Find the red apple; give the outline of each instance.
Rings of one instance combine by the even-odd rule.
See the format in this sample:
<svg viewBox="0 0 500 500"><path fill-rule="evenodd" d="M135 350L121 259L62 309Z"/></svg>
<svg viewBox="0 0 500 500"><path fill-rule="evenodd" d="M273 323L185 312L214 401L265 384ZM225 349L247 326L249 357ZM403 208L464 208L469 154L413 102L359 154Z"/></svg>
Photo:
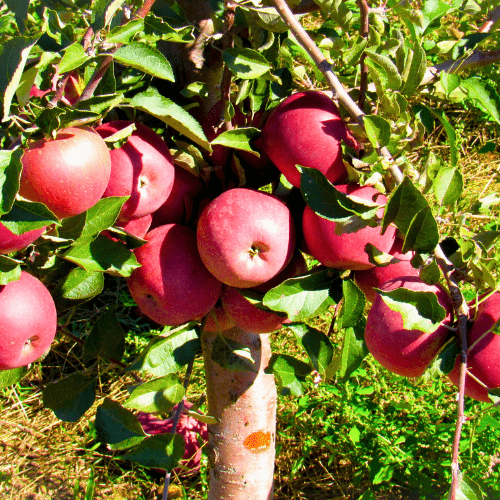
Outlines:
<svg viewBox="0 0 500 500"><path fill-rule="evenodd" d="M185 452L180 464L187 468L187 470L179 468L175 469L176 473L180 475L190 475L199 471L202 452L199 437L203 443L208 442L208 432L207 425L192 417L182 412L175 432L185 439ZM173 419L159 419L150 413L139 412L137 416L140 423L146 433L151 435L171 433L173 424ZM185 402L184 404L187 410L192 407L191 403ZM175 411L176 405L171 411ZM158 472L163 473L166 471L159 471Z"/></svg>
<svg viewBox="0 0 500 500"><path fill-rule="evenodd" d="M263 192L244 188L236 188L224 192L216 198L204 209L198 222L197 231L197 241L201 258L210 272L220 281L226 284L240 288L247 288L258 285L270 279L282 270L289 263L295 248L295 232L292 218L289 210L282 202L273 196Z"/></svg>
<svg viewBox="0 0 500 500"><path fill-rule="evenodd" d="M342 234L336 234L336 223L323 218L316 214L310 207L306 206L302 220L305 242L310 254L325 266L333 268L357 270L369 269L375 267L370 261L365 249L366 244L370 243L383 252L388 253L394 244L396 233L396 228L390 225L383 235L380 227L365 227L355 232ZM383 206L387 201L386 197L374 188L370 186L361 186L354 184L334 186L342 193ZM383 207L377 213L378 218L383 216Z"/></svg>
<svg viewBox="0 0 500 500"><path fill-rule="evenodd" d="M144 238L151 226L153 217L152 214L148 214L143 217L126 222L118 222L116 226L120 227L131 234L140 238Z"/></svg>
<svg viewBox="0 0 500 500"><path fill-rule="evenodd" d="M432 360L437 354L448 338L450 331L445 325L451 325L451 313L452 309L451 300L447 292L439 286L428 285L415 276L391 279L381 286L381 290L388 291L402 287L408 290L430 292L436 295L439 303L446 309L447 315L444 321L431 333L426 333L418 329L410 330L404 330L402 314L392 310L384 301L381 295L377 294L368 315L365 333L365 341L370 352L379 363L392 372L407 377L418 377L422 375Z"/></svg>
<svg viewBox="0 0 500 500"><path fill-rule="evenodd" d="M235 326L234 322L229 316L223 307L221 301L219 300L212 310L209 313L204 327L204 331L209 332L221 332L229 329Z"/></svg>
<svg viewBox="0 0 500 500"><path fill-rule="evenodd" d="M262 135L263 149L289 182L296 187L300 187L300 174L296 167L297 164L302 166L319 169L333 184L345 182L347 178L347 172L343 163L341 141L353 143L337 107L327 95L317 91L297 92L287 98L274 109L265 124Z"/></svg>
<svg viewBox="0 0 500 500"><path fill-rule="evenodd" d="M25 248L36 240L45 231L46 227L40 229L29 231L19 235L13 233L0 222L0 254L8 254Z"/></svg>
<svg viewBox="0 0 500 500"><path fill-rule="evenodd" d="M378 266L365 270L359 270L354 272L354 278L357 285L364 293L369 302L373 302L376 295L374 288L378 288L384 283L389 280L403 276L418 276L420 272L412 266L410 261L414 254L412 251L406 252L405 254L401 253L404 240L400 238L396 238L393 246L388 253L399 260L399 262L383 267Z"/></svg>
<svg viewBox="0 0 500 500"><path fill-rule="evenodd" d="M12 369L28 365L42 356L49 348L55 336L57 327L57 316L55 304L47 288L36 278L22 270L20 280L10 282L6 285L0 286L0 370Z"/></svg>
<svg viewBox="0 0 500 500"><path fill-rule="evenodd" d="M110 154L105 142L96 132L89 128L79 128L71 127L58 132L55 139L41 139L29 145L22 157L23 167L19 194L28 200L44 203L57 217L62 218L73 216L84 212L96 204L101 198L109 181L111 170L111 163Z"/></svg>
<svg viewBox="0 0 500 500"><path fill-rule="evenodd" d="M493 333L492 328L500 321L500 292L496 292L486 298L482 297L476 310L475 300L469 304L471 317L475 319L467 333L468 354L467 359L467 369L469 373L466 377L465 394L474 399L486 402L491 402L488 396L488 389L500 388L500 335ZM448 375L451 381L458 387L461 356L458 356L454 369Z"/></svg>
<svg viewBox="0 0 500 500"><path fill-rule="evenodd" d="M172 190L175 174L172 156L167 145L159 135L148 127L140 123L135 123L136 128L123 145L110 151L111 161L111 176L103 196L130 196L123 206L119 217L120 221L128 221L143 217L157 210L168 198ZM95 129L104 139L132 124L134 122L118 120L106 123Z"/></svg>
<svg viewBox="0 0 500 500"><path fill-rule="evenodd" d="M244 297L237 288L224 286L221 296L221 301L224 308L229 317L233 320L236 326L248 332L259 334L270 333L280 329L287 320L287 316L282 316L274 312L260 309Z"/></svg>
<svg viewBox="0 0 500 500"><path fill-rule="evenodd" d="M143 313L155 322L164 325L180 325L192 320L200 319L214 307L220 295L221 283L209 273L201 261L196 244L196 234L191 228L178 224L169 224L157 228L147 233L145 239L149 242L133 251L142 266L134 271L127 281L132 296Z"/></svg>
<svg viewBox="0 0 500 500"><path fill-rule="evenodd" d="M190 218L193 212L194 206L194 197L202 191L203 187L203 183L200 178L189 172L183 168L175 165L174 171L175 171L173 186L170 194L166 200L153 214L152 228L171 223L186 223Z"/></svg>

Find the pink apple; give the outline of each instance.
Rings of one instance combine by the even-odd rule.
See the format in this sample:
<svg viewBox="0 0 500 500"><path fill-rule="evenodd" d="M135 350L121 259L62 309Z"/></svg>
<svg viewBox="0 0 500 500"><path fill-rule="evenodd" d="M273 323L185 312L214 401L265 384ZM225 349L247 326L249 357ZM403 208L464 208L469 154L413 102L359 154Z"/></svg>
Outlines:
<svg viewBox="0 0 500 500"><path fill-rule="evenodd" d="M396 228L390 225L383 235L380 227L365 227L355 232L342 234L336 234L336 223L323 218L316 214L310 207L306 206L302 220L305 242L310 254L325 266L333 268L357 270L369 269L375 267L370 261L365 249L366 244L370 243L383 252L388 253L394 244L396 233ZM342 193L382 206L386 204L387 198L372 186L360 186L356 184L334 186ZM383 207L377 213L378 218L383 216Z"/></svg>
<svg viewBox="0 0 500 500"><path fill-rule="evenodd" d="M13 233L0 222L0 254L8 254L25 248L36 240L45 232L46 226L40 229L29 231L19 235Z"/></svg>
<svg viewBox="0 0 500 500"><path fill-rule="evenodd" d="M260 309L244 297L236 287L224 286L221 296L221 301L224 308L229 317L233 320L236 326L248 332L260 334L270 333L280 329L287 320L287 316L283 316L271 311L267 311Z"/></svg>
<svg viewBox="0 0 500 500"><path fill-rule="evenodd" d="M280 200L264 192L243 188L236 188L224 192L212 201L204 210L198 222L197 231L197 242L201 258L208 269L218 280L226 284L240 288L246 288L258 285L270 279L282 270L289 263L295 248L295 232L292 218L289 210Z"/></svg>
<svg viewBox="0 0 500 500"><path fill-rule="evenodd" d="M20 279L9 283L0 287L0 370L6 370L25 366L35 361L48 351L56 333L57 325L57 316L55 304L47 288L36 278L22 270Z"/></svg>
<svg viewBox="0 0 500 500"><path fill-rule="evenodd" d="M169 224L157 228L147 233L145 239L149 242L133 251L142 266L134 271L127 281L130 292L142 312L152 320L163 325L180 325L192 320L199 320L213 308L219 298L222 284L208 272L201 260L197 250L195 230L179 224Z"/></svg>
<svg viewBox="0 0 500 500"><path fill-rule="evenodd" d="M355 145L340 115L338 108L328 96L319 91L307 91L293 94L280 103L273 111L266 122L262 133L263 149L289 182L296 187L300 187L300 174L296 165L319 169L333 184L345 182L347 178L347 172L343 163L341 141Z"/></svg>
<svg viewBox="0 0 500 500"><path fill-rule="evenodd" d="M90 128L79 128L71 127L58 132L55 139L42 139L30 144L22 156L23 167L19 194L28 200L44 203L57 217L62 218L73 216L84 212L96 204L101 198L109 181L111 170L111 163L110 154L106 144L100 136Z"/></svg>
<svg viewBox="0 0 500 500"><path fill-rule="evenodd" d="M446 341L450 334L450 330L443 325L451 325L451 313L452 309L451 300L447 292L439 286L428 285L415 276L391 279L379 288L387 292L402 287L408 290L430 292L437 296L438 302L447 310L447 315L444 321L431 333L426 333L418 329L408 330L404 328L402 315L398 312L391 309L384 301L381 295L377 294L369 312L365 332L365 341L370 352L379 363L393 373L408 377L418 377L422 375L432 360L437 354Z"/></svg>
<svg viewBox="0 0 500 500"><path fill-rule="evenodd" d="M488 389L500 388L500 335L494 333L492 329L500 321L500 292L496 292L486 298L482 297L477 308L474 301L469 304L471 317L473 322L467 334L468 353L467 360L467 369L469 373L466 377L465 394L474 399L486 402L491 402L488 396ZM451 381L458 387L461 356L458 356L454 369L448 375Z"/></svg>
<svg viewBox="0 0 500 500"><path fill-rule="evenodd" d="M393 246L388 253L399 260L399 262L383 267L378 266L365 270L359 270L354 272L355 283L364 293L369 302L373 302L376 295L374 288L378 288L384 283L389 280L403 276L418 276L420 272L412 266L410 261L414 254L412 251L406 252L405 254L401 253L404 240L400 238L396 238Z"/></svg>
<svg viewBox="0 0 500 500"><path fill-rule="evenodd" d="M154 212L166 201L172 190L175 173L172 156L167 145L159 135L148 127L140 123L135 123L136 128L121 147L110 150L111 162L111 176L103 196L130 196L123 206L119 217L120 221L128 221L143 217ZM134 122L118 120L106 123L95 129L104 139L132 124Z"/></svg>

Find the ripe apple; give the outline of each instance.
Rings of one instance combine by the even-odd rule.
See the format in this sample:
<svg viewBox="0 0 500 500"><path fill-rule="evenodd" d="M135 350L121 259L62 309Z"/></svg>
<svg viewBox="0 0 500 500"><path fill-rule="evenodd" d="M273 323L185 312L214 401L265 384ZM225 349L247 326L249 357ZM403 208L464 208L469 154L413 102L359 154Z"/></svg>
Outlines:
<svg viewBox="0 0 500 500"><path fill-rule="evenodd" d="M287 320L287 317L273 312L260 309L244 297L236 287L224 286L221 295L221 301L224 308L229 317L234 321L235 325L244 330L251 333L261 334L270 333L280 329Z"/></svg>
<svg viewBox="0 0 500 500"><path fill-rule="evenodd" d="M357 285L364 293L368 301L373 303L376 295L374 288L378 288L384 283L389 280L403 276L419 276L418 269L413 268L410 261L414 254L412 251L406 252L405 254L401 253L404 240L400 238L396 238L393 246L388 253L399 260L399 262L383 267L376 266L370 269L364 270L359 270L354 272L354 278Z"/></svg>
<svg viewBox="0 0 500 500"><path fill-rule="evenodd" d="M40 236L45 232L46 226L40 229L29 231L19 235L13 233L0 222L0 254L8 254L25 248L36 240Z"/></svg>
<svg viewBox="0 0 500 500"><path fill-rule="evenodd" d="M229 329L235 326L234 322L229 316L223 307L221 302L219 298L219 300L212 310L209 313L204 327L204 331L209 332L221 332Z"/></svg>
<svg viewBox="0 0 500 500"><path fill-rule="evenodd" d="M488 396L488 389L500 388L500 335L494 333L492 329L500 319L500 292L496 292L485 298L481 297L477 308L474 300L469 304L471 317L475 319L467 333L468 354L467 359L467 369L469 373L466 377L465 394L474 399L486 402L491 402ZM461 358L460 354L453 369L448 375L451 381L458 387Z"/></svg>
<svg viewBox="0 0 500 500"><path fill-rule="evenodd" d="M305 242L310 254L325 266L333 268L357 270L371 269L376 266L372 265L364 248L369 242L382 252L388 253L393 245L396 237L396 230L395 226L389 226L383 235L380 227L367 227L351 233L336 234L336 223L323 218L316 214L310 207L306 206L302 220ZM356 184L334 186L342 193L383 206L387 201L386 197L373 187L369 186L360 186ZM383 216L383 207L377 213L378 218Z"/></svg>
<svg viewBox="0 0 500 500"><path fill-rule="evenodd" d="M111 170L111 163L110 154L105 142L96 132L89 128L82 128L70 127L58 132L55 139L42 139L30 144L24 152L22 159L23 168L20 183L20 195L29 200L44 203L57 217L62 218L78 215L95 205L101 198L109 181Z"/></svg>
<svg viewBox="0 0 500 500"><path fill-rule="evenodd" d="M347 178L347 172L343 163L341 141L354 145L353 141L340 115L339 110L332 100L324 93L316 91L297 92L285 99L273 110L265 124L262 135L263 149L289 182L296 187L300 187L300 174L296 167L297 164L305 167L316 168L322 172L333 184L345 182Z"/></svg>
<svg viewBox="0 0 500 500"><path fill-rule="evenodd" d="M199 471L202 452L199 437L202 443L208 442L208 432L207 425L183 412L180 417L176 430L176 433L182 436L185 441L185 452L180 464L188 469L175 468L176 473L180 475L191 475ZM152 414L140 412L136 415L145 433L152 435L170 433L173 425L173 418L159 419ZM189 410L192 406L190 402L184 401L185 408ZM166 473L162 470L156 470L161 473ZM171 411L175 411L176 405Z"/></svg>
<svg viewBox="0 0 500 500"><path fill-rule="evenodd" d="M393 373L408 377L418 377L422 375L432 360L437 354L448 338L450 331L445 325L450 325L452 307L451 300L447 292L439 286L426 284L417 277L409 276L389 280L380 287L381 290L388 291L402 287L409 290L430 292L436 295L439 303L447 310L447 317L437 329L431 333L426 333L418 329L410 330L404 330L402 314L392 310L384 301L381 295L377 294L368 314L365 332L365 341L370 352L379 363Z"/></svg>
<svg viewBox="0 0 500 500"><path fill-rule="evenodd" d="M172 156L167 145L159 135L148 127L140 123L135 123L136 128L123 145L110 151L111 163L111 176L103 196L130 196L123 206L118 220L127 221L140 218L157 210L168 198L172 190L175 174ZM96 128L96 132L104 138L108 137L134 123L130 121L118 120L106 123Z"/></svg>
<svg viewBox="0 0 500 500"><path fill-rule="evenodd" d="M197 229L197 242L201 258L207 268L220 282L239 288L249 288L269 280L283 269L291 259L295 248L295 231L291 215L286 205L273 196L266 193L245 188L236 188L224 192L212 201L203 211L199 219Z"/></svg>
<svg viewBox="0 0 500 500"><path fill-rule="evenodd" d="M127 281L130 292L142 312L152 320L163 325L180 325L189 321L199 319L209 312L217 302L221 291L221 283L209 273L201 261L196 244L196 235L194 230L180 224L169 224L154 229L146 234L145 239L149 242L133 251L142 266L134 271Z"/></svg>
<svg viewBox="0 0 500 500"><path fill-rule="evenodd" d="M170 194L166 200L153 214L152 228L171 223L185 223L190 219L194 209L194 198L203 190L203 183L200 178L181 167L174 165L174 180L172 189Z"/></svg>
<svg viewBox="0 0 500 500"><path fill-rule="evenodd" d="M0 287L0 370L6 370L26 366L41 357L49 348L55 336L57 327L57 316L55 304L50 293L40 280L22 270L20 279L9 283Z"/></svg>

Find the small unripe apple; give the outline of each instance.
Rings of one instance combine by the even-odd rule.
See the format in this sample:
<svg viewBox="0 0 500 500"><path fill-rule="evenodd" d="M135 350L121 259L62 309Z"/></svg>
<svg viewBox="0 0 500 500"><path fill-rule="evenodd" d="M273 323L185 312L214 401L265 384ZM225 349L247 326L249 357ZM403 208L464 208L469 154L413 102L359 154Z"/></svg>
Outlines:
<svg viewBox="0 0 500 500"><path fill-rule="evenodd" d="M155 322L164 325L180 325L192 320L199 320L213 308L220 296L221 284L204 266L198 253L195 230L179 224L169 224L154 229L146 234L145 239L149 242L133 251L142 267L136 269L127 280L130 293L143 313Z"/></svg>
<svg viewBox="0 0 500 500"><path fill-rule="evenodd" d="M415 276L409 276L390 280L380 287L381 290L390 291L401 287L409 290L429 292L436 295L440 305L445 308L447 315L444 321L432 333L426 333L418 329L405 330L401 313L393 310L385 303L381 295L377 294L368 314L365 332L365 341L370 352L379 363L393 373L408 377L418 377L422 375L432 360L437 354L448 338L450 331L445 325L450 325L452 307L451 300L447 292L438 285L428 285Z"/></svg>
<svg viewBox="0 0 500 500"><path fill-rule="evenodd" d="M172 156L167 145L159 135L148 127L140 123L135 123L136 130L131 133L123 145L110 151L111 163L111 173L109 182L103 195L104 197L117 196L131 196L123 205L119 217L119 221L128 221L140 218L152 213L160 207L168 198L172 190L175 174ZM118 120L106 123L96 128L97 132L104 138L108 137L132 124L134 122Z"/></svg>
<svg viewBox="0 0 500 500"><path fill-rule="evenodd" d="M333 268L357 270L371 269L376 266L369 261L369 257L364 248L369 242L384 253L388 253L394 243L396 235L396 228L390 225L382 235L380 226L373 227L367 226L355 232L337 234L337 226L335 222L323 218L316 214L310 207L306 206L302 220L304 237L307 248L311 255L324 265ZM360 186L356 184L334 186L342 193L382 206L386 204L387 198L372 186ZM378 218L383 216L383 207L377 213Z"/></svg>
<svg viewBox="0 0 500 500"><path fill-rule="evenodd" d="M267 281L277 274L289 263L295 248L295 231L290 211L282 202L273 196L263 192L244 188L236 188L224 192L212 201L203 211L199 219L197 229L197 242L201 258L208 269L218 280L226 284L240 288L249 288Z"/></svg>
<svg viewBox="0 0 500 500"><path fill-rule="evenodd" d="M55 304L50 293L40 280L22 270L20 280L10 282L6 285L0 286L0 370L6 370L25 366L35 361L48 351L56 333L57 325L57 316Z"/></svg>
<svg viewBox="0 0 500 500"><path fill-rule="evenodd" d="M259 334L270 333L280 329L287 320L287 317L278 314L274 312L260 309L244 297L237 288L225 286L221 294L221 301L224 308L229 317L233 320L236 326L248 332Z"/></svg>
<svg viewBox="0 0 500 500"><path fill-rule="evenodd" d="M338 108L326 94L316 91L297 92L287 98L275 108L265 123L262 135L263 150L293 186L300 187L300 174L295 165L319 169L333 184L345 182L347 178L347 172L343 163L341 141L352 143L352 139L340 115Z"/></svg>
<svg viewBox="0 0 500 500"><path fill-rule="evenodd" d="M109 181L111 170L111 163L110 154L105 142L96 132L89 128L82 128L70 127L58 132L55 139L42 139L29 144L22 157L23 168L20 183L20 195L29 200L45 204L57 217L62 218L78 215L95 205L101 198Z"/></svg>
<svg viewBox="0 0 500 500"><path fill-rule="evenodd" d="M500 319L500 292L496 292L486 298L482 297L476 309L475 300L469 304L470 310L470 315L474 320L467 333L467 343L468 347L467 360L467 371L471 374L466 376L465 389L465 394L474 399L486 402L491 402L488 396L488 389L500 388L500 336L491 330L495 325L498 329L498 323ZM458 387L461 357L459 354L454 368L448 375L451 381Z"/></svg>
<svg viewBox="0 0 500 500"><path fill-rule="evenodd" d="M0 254L8 254L25 248L36 240L45 232L46 226L40 229L34 230L18 235L13 233L5 226L0 221Z"/></svg>
<svg viewBox="0 0 500 500"><path fill-rule="evenodd" d="M396 238L393 246L388 253L399 260L399 262L383 267L376 266L370 269L364 270L359 270L354 272L354 278L357 285L364 293L366 298L369 302L373 302L376 295L374 288L378 288L384 283L389 280L404 276L419 276L418 270L413 267L410 262L415 252L410 251L405 253L401 253L404 240L400 238Z"/></svg>

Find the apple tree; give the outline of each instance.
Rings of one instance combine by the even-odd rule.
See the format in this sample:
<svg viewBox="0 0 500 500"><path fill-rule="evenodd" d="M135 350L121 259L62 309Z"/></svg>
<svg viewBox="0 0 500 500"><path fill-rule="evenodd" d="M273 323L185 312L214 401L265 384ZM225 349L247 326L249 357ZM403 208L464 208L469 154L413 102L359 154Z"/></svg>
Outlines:
<svg viewBox="0 0 500 500"><path fill-rule="evenodd" d="M30 363L40 362L55 336L65 336L83 347L82 369L46 386L42 400L62 421L77 422L95 403L98 378L112 366L129 379L129 399L98 401L95 424L99 438L124 459L166 471L165 499L172 469L184 465L188 445L177 431L188 416L208 426L209 498L272 499L276 432L276 385L286 396L299 396L307 379L346 381L369 353L390 371L414 378L426 373L449 378L457 387L456 427L449 498L483 499L481 489L460 470L459 449L466 396L498 406L500 382L499 302L496 276L498 221L484 226L467 223L473 215L463 203L462 145L470 139L451 116L466 108L491 125L482 150L497 148L500 113L497 28L500 8L474 2L425 0L419 3L321 0L76 0L7 0L1 4L0 299L0 324L4 324L22 293L11 291L30 278L51 295L59 321L47 330L20 327L29 316L48 326L50 314L34 307L23 309L7 328L0 326L0 382L6 387L28 375ZM82 336L72 333L73 316L109 288L124 286L141 313L160 334L125 362L125 332L113 306L102 309ZM196 358L203 357L208 412L184 400ZM288 327L309 361L271 349L268 333ZM156 433L149 420L174 410L168 433ZM475 208L498 203L492 181ZM313 327L313 319L332 312L329 331ZM343 338L339 356L330 336L334 329ZM429 147L430 136L442 135L440 150Z"/></svg>

